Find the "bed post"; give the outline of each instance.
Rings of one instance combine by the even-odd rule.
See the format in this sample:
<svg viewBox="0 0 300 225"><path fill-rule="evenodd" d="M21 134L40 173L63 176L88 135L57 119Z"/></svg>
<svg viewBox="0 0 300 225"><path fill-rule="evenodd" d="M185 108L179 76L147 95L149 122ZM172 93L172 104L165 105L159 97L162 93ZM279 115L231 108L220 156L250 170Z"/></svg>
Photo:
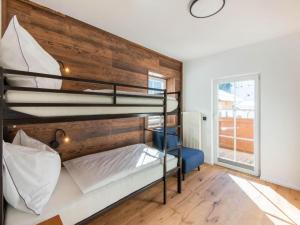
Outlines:
<svg viewBox="0 0 300 225"><path fill-rule="evenodd" d="M180 193L181 193L182 189L182 155L183 137L183 132L182 115L181 110L182 104L181 106L182 101L182 97L181 92L178 92L178 107L177 120L177 124L179 127L180 128L176 130L178 131L179 129L179 145L180 145L178 149L178 166L177 183L177 192Z"/></svg>
<svg viewBox="0 0 300 225"><path fill-rule="evenodd" d="M117 103L117 87L114 83L113 88L113 104L116 105Z"/></svg>
<svg viewBox="0 0 300 225"><path fill-rule="evenodd" d="M0 112L0 139L1 143L0 152L0 160L2 164L3 158L3 125L4 103L3 105L4 97L3 99L4 91L4 78L3 69L4 68L0 67L0 92L1 100L0 105L1 103ZM1 192L0 200L1 210L0 214L1 220L1 224L4 224L4 208L3 189L3 167L2 165L0 166L1 178L0 190Z"/></svg>
<svg viewBox="0 0 300 225"><path fill-rule="evenodd" d="M163 192L164 200L164 204L168 203L167 202L167 90L164 90L164 125L164 134L163 132L164 138L164 142L163 149L164 155L163 172L163 178L164 188Z"/></svg>
<svg viewBox="0 0 300 225"><path fill-rule="evenodd" d="M148 118L149 117L144 117L143 120L144 125L143 134L143 143L146 144L146 133L147 125L146 121Z"/></svg>

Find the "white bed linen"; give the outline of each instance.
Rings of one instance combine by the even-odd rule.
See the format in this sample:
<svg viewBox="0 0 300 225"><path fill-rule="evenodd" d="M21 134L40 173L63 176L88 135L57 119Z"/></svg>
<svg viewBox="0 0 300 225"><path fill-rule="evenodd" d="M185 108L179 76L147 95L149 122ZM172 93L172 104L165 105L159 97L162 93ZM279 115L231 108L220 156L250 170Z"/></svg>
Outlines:
<svg viewBox="0 0 300 225"><path fill-rule="evenodd" d="M69 116L90 115L118 114L139 113L163 113L163 107L155 107L151 106L143 107L98 107L92 106L90 107L86 106L84 107L11 107L12 110L19 112L41 117ZM7 103L81 103L104 104L113 104L113 97L111 96L92 95L82 94L57 93L45 92L37 92L8 90L5 97ZM159 99L136 97L125 97L117 96L117 103L122 104L163 104L163 99ZM170 112L174 111L178 105L178 101L173 97L168 97L167 104L167 111ZM118 93L125 94L137 94L143 96L148 94L132 92L118 91ZM113 90L86 90L92 92L96 92L111 93Z"/></svg>
<svg viewBox="0 0 300 225"><path fill-rule="evenodd" d="M22 212L15 209L10 206L7 207L5 225L34 225L56 215L60 215L61 218L64 225L72 225L86 218L103 209L133 192L155 181L163 176L163 168L162 164L157 164L114 182L108 184L94 191L82 195L82 193L65 168L62 168L59 180L56 188L51 198L40 216L33 215ZM173 157L168 160L167 169L170 170L177 166L177 158Z"/></svg>
<svg viewBox="0 0 300 225"><path fill-rule="evenodd" d="M130 175L136 172L151 166L163 163L163 153L156 149L143 144L136 144L124 147L123 147L109 151L102 152L81 157L66 161L63 163L65 167L84 194L99 188L111 182L113 182ZM175 158L171 155L167 155L168 158Z"/></svg>

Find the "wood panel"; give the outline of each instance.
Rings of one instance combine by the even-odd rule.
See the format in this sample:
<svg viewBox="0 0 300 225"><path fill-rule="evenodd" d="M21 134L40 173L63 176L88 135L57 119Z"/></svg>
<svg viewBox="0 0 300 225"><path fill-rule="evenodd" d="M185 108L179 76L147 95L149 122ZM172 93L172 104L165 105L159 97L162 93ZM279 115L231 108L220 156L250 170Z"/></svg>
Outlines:
<svg viewBox="0 0 300 225"><path fill-rule="evenodd" d="M128 145L143 142L143 127L144 125L143 118L130 118L126 119L105 120L91 121L85 121L69 123L57 123L37 125L25 125L9 127L9 131L8 135L10 140L14 137L17 130L22 129L31 136L47 144L48 144L53 140L56 129L61 128L64 130L70 139L69 143L62 143L58 149L58 150L62 155L63 160L65 160L88 154Z"/></svg>
<svg viewBox="0 0 300 225"><path fill-rule="evenodd" d="M176 80L175 82L176 78L174 77L167 79L167 91L170 92L175 92L176 90ZM173 125L175 125L177 122L177 116L173 115L174 116L168 116L168 124ZM177 98L177 95L173 95L171 96L171 95L169 96L173 97Z"/></svg>
<svg viewBox="0 0 300 225"><path fill-rule="evenodd" d="M19 21L22 26L29 31L45 50L49 52L55 59L63 61L65 65L69 67L72 72L63 75L101 80L142 86L146 87L148 84L148 71L157 72L165 76L166 79L172 79L173 90L181 90L182 63L176 60L158 53L75 19L26 0L2 0L5 6L3 24L3 28L7 27L9 21L13 15L17 15ZM23 129L30 135L48 144L52 139L56 128L62 128L67 132L72 141L68 144L61 145L59 150L62 152L63 159L69 159L78 156L135 143L142 142L143 138L143 133L144 119L140 118L127 119L50 124L19 126L15 128L10 128L10 137L12 137L18 129ZM112 88L108 86L98 85L93 85L85 83L63 82L63 89L70 89L81 90L89 88L93 89ZM147 135L149 141L152 137Z"/></svg>
<svg viewBox="0 0 300 225"><path fill-rule="evenodd" d="M7 18L7 1L2 0L1 5L1 24L2 22L1 27L1 32L3 33L6 27L7 21L6 22Z"/></svg>

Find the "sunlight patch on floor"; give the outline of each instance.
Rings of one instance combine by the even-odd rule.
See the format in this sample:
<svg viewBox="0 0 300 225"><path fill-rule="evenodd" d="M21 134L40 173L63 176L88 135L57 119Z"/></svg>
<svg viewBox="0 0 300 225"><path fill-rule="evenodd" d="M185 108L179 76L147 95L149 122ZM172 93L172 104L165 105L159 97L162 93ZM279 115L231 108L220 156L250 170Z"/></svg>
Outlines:
<svg viewBox="0 0 300 225"><path fill-rule="evenodd" d="M265 214L275 225L300 225L300 210L290 203L284 198L271 188L269 186L261 184L239 177L233 175L229 175L232 179L247 195Z"/></svg>

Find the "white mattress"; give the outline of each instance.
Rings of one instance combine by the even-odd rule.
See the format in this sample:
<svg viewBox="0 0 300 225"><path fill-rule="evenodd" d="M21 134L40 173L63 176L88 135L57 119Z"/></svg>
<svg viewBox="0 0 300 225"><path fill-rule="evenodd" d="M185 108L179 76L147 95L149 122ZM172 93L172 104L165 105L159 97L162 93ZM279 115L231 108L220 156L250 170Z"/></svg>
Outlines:
<svg viewBox="0 0 300 225"><path fill-rule="evenodd" d="M121 179L125 177L154 165L161 164L163 161L163 153L156 149L143 144L137 144L119 148L112 150L89 155L66 161L63 164L76 183L84 194L97 189L110 183ZM171 155L167 155L168 158L175 158Z"/></svg>
<svg viewBox="0 0 300 225"><path fill-rule="evenodd" d="M163 107L155 107L151 106L143 107L104 107L86 106L84 107L11 107L12 110L23 113L35 116L44 117L67 116L92 115L117 114L142 113L163 113ZM113 104L113 97L111 96L92 95L82 94L59 93L47 92L36 92L26 91L8 90L5 97L7 103L70 103ZM156 104L163 104L163 99L159 99L136 97L128 97L118 96L116 99L117 103L122 104L147 104L151 105ZM178 101L173 97L168 97L167 104L167 111L170 112L174 111L178 105ZM139 95L143 96L147 94L134 92L116 91L120 94ZM112 93L112 90L85 90L91 92L108 93Z"/></svg>
<svg viewBox="0 0 300 225"><path fill-rule="evenodd" d="M157 180L163 176L163 164L156 164L128 176L124 177L118 181L112 182L94 191L84 194L83 194L64 167L62 169L57 186L49 202L45 208L42 214L38 216L21 212L9 206L7 207L5 225L34 225L56 215L60 215L64 225L72 225L86 218L103 209L133 192ZM169 171L177 166L177 158L173 157L168 159L167 167Z"/></svg>

